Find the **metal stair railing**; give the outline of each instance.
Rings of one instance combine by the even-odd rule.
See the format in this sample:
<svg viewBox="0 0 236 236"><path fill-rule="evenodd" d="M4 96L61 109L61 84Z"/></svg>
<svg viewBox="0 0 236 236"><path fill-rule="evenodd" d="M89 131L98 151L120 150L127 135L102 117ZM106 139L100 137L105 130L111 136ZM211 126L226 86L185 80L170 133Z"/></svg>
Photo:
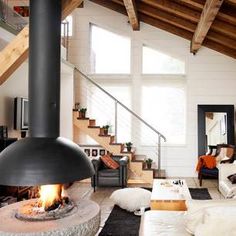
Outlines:
<svg viewBox="0 0 236 236"><path fill-rule="evenodd" d="M166 143L166 137L152 126L141 117L125 105L117 99L111 94L103 88L92 79L75 67L75 71L77 72L88 81L96 87L101 91L108 96L114 101L115 111L115 136L117 139L117 133L118 125L117 127L118 121L118 104L123 108L129 113L133 116L135 117L143 124L151 130L157 135L157 144L158 168L158 175L161 175L161 144L162 138Z"/></svg>

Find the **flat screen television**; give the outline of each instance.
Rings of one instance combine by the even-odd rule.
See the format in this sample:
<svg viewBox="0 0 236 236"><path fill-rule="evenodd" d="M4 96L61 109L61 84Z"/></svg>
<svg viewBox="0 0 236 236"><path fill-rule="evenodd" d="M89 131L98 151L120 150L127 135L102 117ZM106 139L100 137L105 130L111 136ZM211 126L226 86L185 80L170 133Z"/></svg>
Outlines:
<svg viewBox="0 0 236 236"><path fill-rule="evenodd" d="M17 98L14 98L14 129L17 130L28 130L28 114L29 108L28 99L19 97L15 97Z"/></svg>

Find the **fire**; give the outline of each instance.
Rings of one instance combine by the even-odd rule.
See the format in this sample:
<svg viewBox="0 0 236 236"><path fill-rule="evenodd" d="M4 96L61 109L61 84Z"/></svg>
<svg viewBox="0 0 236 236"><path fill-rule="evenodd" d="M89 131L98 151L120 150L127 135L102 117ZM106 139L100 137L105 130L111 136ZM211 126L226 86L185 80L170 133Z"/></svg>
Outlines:
<svg viewBox="0 0 236 236"><path fill-rule="evenodd" d="M62 185L58 184L56 185L42 185L40 188L39 193L40 197L39 200L41 207L45 209L45 210L49 208L53 205L58 202L61 202L64 192Z"/></svg>

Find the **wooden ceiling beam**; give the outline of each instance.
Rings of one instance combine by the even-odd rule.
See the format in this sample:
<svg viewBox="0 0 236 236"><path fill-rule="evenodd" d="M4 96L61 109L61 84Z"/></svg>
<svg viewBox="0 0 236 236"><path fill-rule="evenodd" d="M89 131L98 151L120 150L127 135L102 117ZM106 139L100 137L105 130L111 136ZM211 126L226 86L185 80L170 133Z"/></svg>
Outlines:
<svg viewBox="0 0 236 236"><path fill-rule="evenodd" d="M211 28L211 30L215 30L214 31L225 35L226 36L230 37L234 39L236 39L236 26L222 22L216 21L216 20L212 23Z"/></svg>
<svg viewBox="0 0 236 236"><path fill-rule="evenodd" d="M29 27L27 26L0 52L0 85L4 83L21 64L26 60L28 56L29 42ZM66 16L70 14L73 10L74 9L81 4L83 0L62 0L62 20L66 18Z"/></svg>
<svg viewBox="0 0 236 236"><path fill-rule="evenodd" d="M64 20L67 16L71 14L73 10L77 8L79 6L80 6L83 1L84 0L62 0L62 20Z"/></svg>
<svg viewBox="0 0 236 236"><path fill-rule="evenodd" d="M167 0L160 0L156 1L150 0L143 0L142 2L147 4L151 6L155 9L155 8L160 9L173 14L175 15L191 21L197 23L200 18L201 14L199 11L192 10L192 9L185 6L179 4L173 1Z"/></svg>
<svg viewBox="0 0 236 236"><path fill-rule="evenodd" d="M207 0L204 7L202 11L201 17L194 34L193 38L191 42L191 47L190 51L193 53L196 53L200 48L212 24L223 2L223 0Z"/></svg>
<svg viewBox="0 0 236 236"><path fill-rule="evenodd" d="M199 10L201 11L203 9L205 2L203 1L187 0L178 0L179 3L189 7L193 9Z"/></svg>
<svg viewBox="0 0 236 236"><path fill-rule="evenodd" d="M225 1L224 1L223 5L222 5L220 10L217 15L216 18L217 19L236 25L236 7L233 7L230 5ZM189 7L198 11L202 11L202 10L204 6L204 1L188 0L178 0L180 4L184 4L184 5Z"/></svg>
<svg viewBox="0 0 236 236"><path fill-rule="evenodd" d="M227 0L228 3L236 5L236 0Z"/></svg>
<svg viewBox="0 0 236 236"><path fill-rule="evenodd" d="M142 13L139 13L139 17L141 21L148 24L158 28L160 29L176 35L186 39L190 41L193 35L194 34L189 31L185 30L181 28L179 28L173 25L168 23L161 20L155 19L154 18L149 16Z"/></svg>
<svg viewBox="0 0 236 236"><path fill-rule="evenodd" d="M125 6L129 19L129 21L134 31L138 31L140 28L136 6L135 0L123 0Z"/></svg>
<svg viewBox="0 0 236 236"><path fill-rule="evenodd" d="M224 46L224 45L214 42L211 40L206 38L203 43L203 46L205 46L211 49L226 55L235 59L236 59L236 49L232 49Z"/></svg>
<svg viewBox="0 0 236 236"><path fill-rule="evenodd" d="M100 5L102 6L118 12L124 15L127 15L127 12L125 6L123 4L123 0L109 0L111 1L103 0L90 0L90 1Z"/></svg>
<svg viewBox="0 0 236 236"><path fill-rule="evenodd" d="M138 12L140 13L144 13L145 15L153 17L153 18L158 19L170 24L191 32L194 32L196 27L196 24L195 24L190 21L188 21L185 19L169 13L165 11L159 9L155 9L149 5L141 2L137 3Z"/></svg>
<svg viewBox="0 0 236 236"><path fill-rule="evenodd" d="M229 48L236 49L236 40L232 39L229 37L227 37L221 34L219 34L211 30L207 33L206 39L210 39L210 40L223 45Z"/></svg>

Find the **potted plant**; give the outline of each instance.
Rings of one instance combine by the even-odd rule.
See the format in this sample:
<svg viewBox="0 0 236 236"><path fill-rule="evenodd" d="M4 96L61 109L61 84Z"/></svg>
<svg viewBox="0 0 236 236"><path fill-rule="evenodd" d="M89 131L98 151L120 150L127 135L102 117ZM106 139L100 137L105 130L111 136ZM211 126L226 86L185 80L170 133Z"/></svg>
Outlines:
<svg viewBox="0 0 236 236"><path fill-rule="evenodd" d="M74 111L79 111L79 109L80 103L75 103Z"/></svg>
<svg viewBox="0 0 236 236"><path fill-rule="evenodd" d="M86 116L86 114L87 108L80 108L79 111L79 118L85 118Z"/></svg>
<svg viewBox="0 0 236 236"><path fill-rule="evenodd" d="M132 148L133 143L129 142L127 142L126 145L127 151L130 152Z"/></svg>
<svg viewBox="0 0 236 236"><path fill-rule="evenodd" d="M108 135L108 131L110 127L109 125L106 125L102 127L103 131L103 133L104 135Z"/></svg>
<svg viewBox="0 0 236 236"><path fill-rule="evenodd" d="M146 159L145 161L148 169L151 169L153 160L150 158Z"/></svg>

